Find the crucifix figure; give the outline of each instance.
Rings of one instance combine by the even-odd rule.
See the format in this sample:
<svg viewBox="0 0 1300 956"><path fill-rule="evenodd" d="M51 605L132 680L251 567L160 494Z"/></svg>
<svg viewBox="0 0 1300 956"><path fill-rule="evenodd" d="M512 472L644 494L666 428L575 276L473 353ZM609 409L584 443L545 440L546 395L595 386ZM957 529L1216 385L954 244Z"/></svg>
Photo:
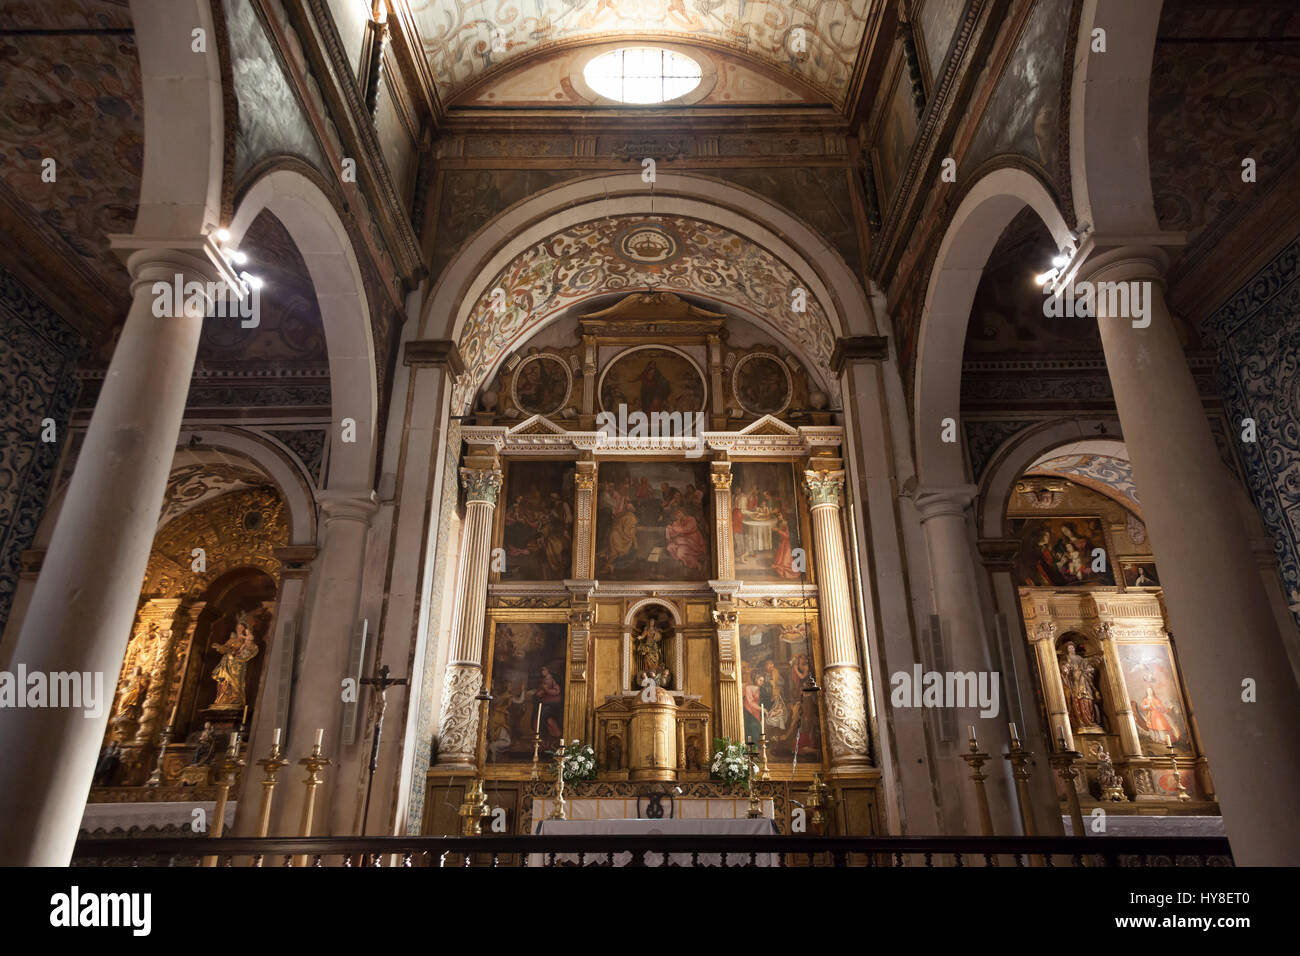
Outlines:
<svg viewBox="0 0 1300 956"><path fill-rule="evenodd" d="M376 710L372 742L372 750L368 770L368 780L363 815L362 834L365 834L374 775L377 769L378 753L386 704L386 693L389 686L407 684L408 680L404 678L391 678L389 666L385 664L378 669L375 677L361 679L361 683L374 686L377 692L374 699Z"/></svg>

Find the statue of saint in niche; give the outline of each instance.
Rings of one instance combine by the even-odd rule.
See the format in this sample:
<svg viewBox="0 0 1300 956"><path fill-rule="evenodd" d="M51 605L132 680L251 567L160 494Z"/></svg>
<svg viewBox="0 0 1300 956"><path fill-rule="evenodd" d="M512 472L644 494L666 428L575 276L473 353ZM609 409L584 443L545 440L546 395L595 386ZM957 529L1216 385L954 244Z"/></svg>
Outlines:
<svg viewBox="0 0 1300 956"><path fill-rule="evenodd" d="M138 720L150 683L150 676L144 672L140 666L136 666L125 682L119 703L118 715Z"/></svg>
<svg viewBox="0 0 1300 956"><path fill-rule="evenodd" d="M639 686L648 688L648 682L652 682L657 687L667 688L671 675L664 659L664 636L655 620L651 617L643 626L641 634L635 640L634 648L638 661L637 681Z"/></svg>
<svg viewBox="0 0 1300 956"><path fill-rule="evenodd" d="M241 612L237 618L236 629L224 643L213 645L222 656L210 675L219 684L213 707L217 709L238 710L245 706L247 664L261 651L248 625L247 612Z"/></svg>
<svg viewBox="0 0 1300 956"><path fill-rule="evenodd" d="M1101 730L1101 709L1099 705L1100 696L1096 683L1097 668L1086 658L1079 655L1073 641L1066 644L1066 654L1060 663L1061 676L1067 700L1068 709L1076 731Z"/></svg>

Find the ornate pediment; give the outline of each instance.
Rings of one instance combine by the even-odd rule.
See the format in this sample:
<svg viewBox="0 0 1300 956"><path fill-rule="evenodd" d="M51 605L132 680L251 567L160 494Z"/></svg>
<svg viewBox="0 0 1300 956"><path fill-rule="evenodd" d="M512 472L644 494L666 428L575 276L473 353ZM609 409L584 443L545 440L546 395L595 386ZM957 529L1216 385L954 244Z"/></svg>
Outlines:
<svg viewBox="0 0 1300 956"><path fill-rule="evenodd" d="M507 431L508 437L534 435L564 435L567 429L556 424L542 415L538 414L530 417Z"/></svg>

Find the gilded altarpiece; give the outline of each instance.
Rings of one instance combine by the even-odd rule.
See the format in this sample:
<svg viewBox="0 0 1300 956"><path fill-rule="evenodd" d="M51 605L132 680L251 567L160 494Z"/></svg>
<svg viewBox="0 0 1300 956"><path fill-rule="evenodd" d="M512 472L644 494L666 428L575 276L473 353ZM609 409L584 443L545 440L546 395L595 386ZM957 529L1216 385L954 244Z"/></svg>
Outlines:
<svg viewBox="0 0 1300 956"><path fill-rule="evenodd" d="M1083 806L1104 806L1108 812L1217 813L1212 775L1200 744L1193 708L1180 678L1175 645L1166 617L1156 569L1140 518L1113 500L1065 479L1028 476L1017 485L1008 514L1020 536L1020 550L1015 562L1025 632L1037 664L1040 698L1056 749L1070 749L1082 755L1076 786ZM1095 555L1096 567L1084 558L1085 551ZM1057 791L1065 799L1060 778Z"/></svg>
<svg viewBox="0 0 1300 956"><path fill-rule="evenodd" d="M290 533L283 501L272 488L255 488L226 493L172 519L157 536L147 567L140 604L115 692L108 731L90 802L128 802L144 800L211 799L211 758L233 730L250 719L259 695L262 666L268 657L274 603ZM163 735L170 727L171 736L159 759Z"/></svg>

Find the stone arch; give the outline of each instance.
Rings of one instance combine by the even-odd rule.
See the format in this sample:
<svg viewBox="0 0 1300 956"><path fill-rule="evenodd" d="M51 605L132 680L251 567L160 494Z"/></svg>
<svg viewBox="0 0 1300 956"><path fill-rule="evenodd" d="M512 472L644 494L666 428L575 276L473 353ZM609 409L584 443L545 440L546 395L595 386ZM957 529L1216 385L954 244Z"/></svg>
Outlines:
<svg viewBox="0 0 1300 956"><path fill-rule="evenodd" d="M134 233L143 237L195 237L203 235L220 222L225 148L223 90L216 29L208 0L130 0L140 66L144 105L144 151L140 198ZM192 30L205 30L208 55L191 53Z"/></svg>
<svg viewBox="0 0 1300 956"><path fill-rule="evenodd" d="M1090 227L1101 236L1150 237L1161 232L1155 212L1148 157L1148 100L1155 41L1163 4L1159 2L1133 3L1128 0L1083 0L1070 93L1069 142L1071 186L1077 222L1081 231ZM1093 29L1105 30L1106 53L1091 53Z"/></svg>
<svg viewBox="0 0 1300 956"><path fill-rule="evenodd" d="M1037 178L1020 168L1006 167L993 170L972 186L958 207L943 238L929 280L919 331L913 399L918 484L923 488L957 487L967 483L960 442L943 442L941 423L946 417L960 422L960 390L962 355L975 292L992 249L1010 221L1026 206L1034 209L1061 249L1073 246L1073 236L1047 188Z"/></svg>
<svg viewBox="0 0 1300 956"><path fill-rule="evenodd" d="M639 611L650 606L657 606L666 608L672 616L674 625L681 626L683 622L680 610L675 603L666 599L655 597L648 597L637 601L630 605L623 622L625 628L632 626Z"/></svg>
<svg viewBox="0 0 1300 956"><path fill-rule="evenodd" d="M876 321L863 288L839 254L817 232L765 198L730 184L693 175L662 173L650 188L638 174L604 175L568 182L538 193L504 211L470 238L446 267L421 313L419 338L461 339L474 311L487 303L495 279L532 247L565 230L595 220L621 216L678 217L706 223L744 238L784 265L807 288L809 302L820 308L826 317L826 333L832 341L836 336L877 334ZM513 331L509 342L490 331L484 338L492 342L491 353L475 361L467 360L470 370L457 386L455 406L463 405L523 334L534 334L561 314L558 308ZM804 354L828 386L833 386L824 358ZM759 323L776 334L770 323Z"/></svg>
<svg viewBox="0 0 1300 956"><path fill-rule="evenodd" d="M232 248L236 248L257 216L264 210L274 214L291 236L307 266L324 325L330 370L332 426L328 476L323 484L332 491L361 492L371 487L377 445L378 385L369 303L360 267L349 233L329 197L316 183L297 169L280 167L267 170L248 185L239 200L230 227ZM355 442L343 441L343 420L355 421Z"/></svg>
<svg viewBox="0 0 1300 956"><path fill-rule="evenodd" d="M1086 443L1090 449L1127 461L1128 451L1114 417L1099 416L1086 419L1058 419L1033 426L1012 436L1000 447L980 486L980 511L976 519L981 538L998 538L1010 536L1009 520L1006 513L1015 482L1032 464L1047 453ZM1233 507L1240 517L1247 534L1254 539L1265 539L1267 534L1246 490L1217 457L1212 465L1223 470L1227 485L1232 488ZM1105 425L1111 434L1096 437L1095 425ZM1115 499L1120 504L1132 510L1132 504Z"/></svg>

